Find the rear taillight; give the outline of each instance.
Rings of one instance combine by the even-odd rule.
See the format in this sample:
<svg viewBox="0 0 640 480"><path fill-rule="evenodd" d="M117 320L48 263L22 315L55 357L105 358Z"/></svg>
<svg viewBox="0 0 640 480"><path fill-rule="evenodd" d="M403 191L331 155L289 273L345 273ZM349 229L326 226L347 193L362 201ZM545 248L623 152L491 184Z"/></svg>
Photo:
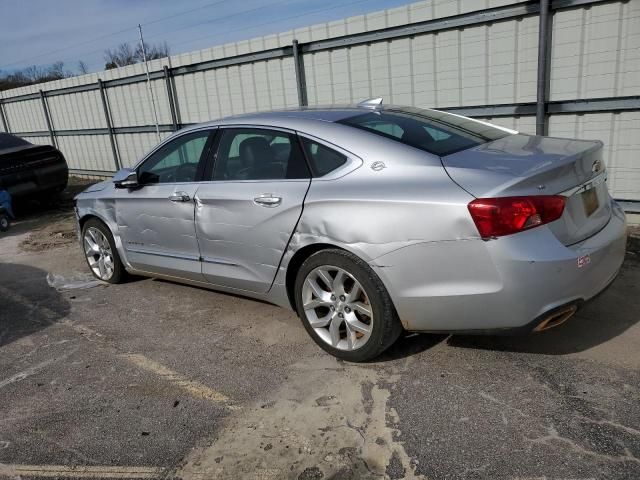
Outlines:
<svg viewBox="0 0 640 480"><path fill-rule="evenodd" d="M533 196L490 198L479 198L469 203L468 208L482 238L498 237L515 233L557 220L562 215L565 204L565 197L553 195L554 196Z"/></svg>

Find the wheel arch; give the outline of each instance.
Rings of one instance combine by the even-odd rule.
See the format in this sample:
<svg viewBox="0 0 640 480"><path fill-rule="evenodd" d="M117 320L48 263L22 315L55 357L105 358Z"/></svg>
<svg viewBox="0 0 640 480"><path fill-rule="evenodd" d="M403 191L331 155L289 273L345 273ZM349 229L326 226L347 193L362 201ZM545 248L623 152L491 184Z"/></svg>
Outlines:
<svg viewBox="0 0 640 480"><path fill-rule="evenodd" d="M326 351L335 356L352 361L363 361L373 358L386 349L396 340L403 330L403 326L399 319L393 300L390 296L382 280L373 269L369 263L350 249L334 244L318 242L310 244L296 251L292 257L286 273L286 288L290 303L301 319L304 326L315 342ZM379 308L376 322L380 322L381 327L376 327L371 335L373 342L369 341L352 351L339 350L336 343L332 341L327 344L327 340L315 332L303 308L297 309L295 306L296 290L301 287L296 278L300 273L303 264L317 254L323 254L322 258L312 259L309 268L325 265L325 261L335 257L335 268L344 270L356 280L361 283L364 293L369 296L369 303L374 304ZM351 269L350 264L355 270Z"/></svg>
<svg viewBox="0 0 640 480"><path fill-rule="evenodd" d="M109 227L108 223L102 218L99 216L93 213L88 213L83 216L79 218L79 223L80 231L82 234L82 230L87 222L88 221L92 219L96 219L104 224L108 227Z"/></svg>
<svg viewBox="0 0 640 480"><path fill-rule="evenodd" d="M314 243L305 246L296 251L288 263L286 271L285 283L287 295L291 307L294 311L296 310L295 297L295 284L297 273L304 262L312 255L320 251L330 249L347 251L347 250L336 245L327 243Z"/></svg>
<svg viewBox="0 0 640 480"><path fill-rule="evenodd" d="M79 235L82 235L82 230L84 226L89 220L94 219L104 224L111 234L115 244L116 249L124 266L128 269L130 267L122 241L118 226L112 214L112 210L108 209L97 209L92 206L87 207L83 206L83 207L78 208L78 217Z"/></svg>

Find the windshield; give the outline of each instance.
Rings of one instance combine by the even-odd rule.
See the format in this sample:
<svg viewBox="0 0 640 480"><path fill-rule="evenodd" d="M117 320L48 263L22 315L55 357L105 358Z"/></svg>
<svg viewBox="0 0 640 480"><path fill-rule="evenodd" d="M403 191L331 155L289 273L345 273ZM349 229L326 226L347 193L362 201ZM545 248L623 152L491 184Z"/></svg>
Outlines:
<svg viewBox="0 0 640 480"><path fill-rule="evenodd" d="M340 123L362 129L423 150L439 156L444 156L504 137L510 134L506 131L485 123L439 111L412 108L400 109L388 109L368 112L341 120Z"/></svg>

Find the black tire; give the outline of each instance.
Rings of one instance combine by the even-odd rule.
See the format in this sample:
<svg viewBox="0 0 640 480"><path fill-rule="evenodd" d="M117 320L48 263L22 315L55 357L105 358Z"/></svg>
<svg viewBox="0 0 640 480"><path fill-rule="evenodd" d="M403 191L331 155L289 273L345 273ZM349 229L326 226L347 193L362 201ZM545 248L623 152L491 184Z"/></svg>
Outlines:
<svg viewBox="0 0 640 480"><path fill-rule="evenodd" d="M100 279L92 270L87 259L87 263L96 278L114 284L123 283L127 277L127 273L122 263L115 245L115 242L112 234L109 228L101 221L95 218L91 218L84 223L82 230L82 239L83 239L88 228L93 227L101 231L108 240L111 250L114 262L114 271L112 276L108 279ZM84 240L82 240L83 244L83 250L84 248Z"/></svg>
<svg viewBox="0 0 640 480"><path fill-rule="evenodd" d="M4 232L8 230L10 226L10 221L8 216L6 215L0 215L0 231Z"/></svg>
<svg viewBox="0 0 640 480"><path fill-rule="evenodd" d="M325 351L338 358L353 362L365 362L378 356L393 344L402 333L403 329L391 299L383 283L374 271L361 259L347 251L336 249L320 250L306 259L297 272L294 289L296 310L306 330L316 343ZM316 268L324 265L342 268L355 278L365 291L370 301L373 312L371 336L363 346L354 350L344 350L336 348L323 340L311 326L306 316L302 303L302 295L303 286L308 274Z"/></svg>

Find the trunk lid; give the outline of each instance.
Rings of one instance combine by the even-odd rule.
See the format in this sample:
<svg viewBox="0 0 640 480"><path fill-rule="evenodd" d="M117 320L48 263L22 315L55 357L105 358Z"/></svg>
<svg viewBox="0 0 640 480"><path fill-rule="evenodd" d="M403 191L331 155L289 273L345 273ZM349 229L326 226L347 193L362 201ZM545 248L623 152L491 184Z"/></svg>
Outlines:
<svg viewBox="0 0 640 480"><path fill-rule="evenodd" d="M611 200L605 183L606 173L602 155L603 142L515 134L479 146L442 157L442 164L453 181L477 198L558 194L566 197L565 209L561 218L548 225L561 242L567 245L579 242L598 232L607 224L611 215Z"/></svg>

